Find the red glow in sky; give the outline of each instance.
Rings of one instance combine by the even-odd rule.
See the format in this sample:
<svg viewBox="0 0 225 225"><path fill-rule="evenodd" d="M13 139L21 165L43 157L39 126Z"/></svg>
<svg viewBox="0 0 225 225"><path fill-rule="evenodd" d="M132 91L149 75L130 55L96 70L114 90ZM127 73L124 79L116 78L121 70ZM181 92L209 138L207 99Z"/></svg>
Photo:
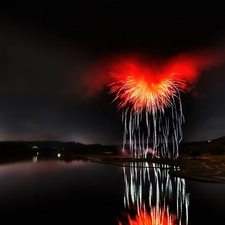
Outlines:
<svg viewBox="0 0 225 225"><path fill-rule="evenodd" d="M108 85L111 87L110 94L115 93L116 95L115 100L119 100L118 109L132 105L132 110L133 110L139 113L144 109L155 114L158 109L164 112L166 107L174 105L172 98L177 97L179 98L179 91L189 91L202 71L220 63L221 61L221 55L217 54L216 56L211 54L210 57L205 52L197 53L192 52L187 54L181 54L166 61L162 61L158 62L149 58L149 57L137 55L133 56L120 58L116 61L112 63L111 75L115 81Z"/></svg>
<svg viewBox="0 0 225 225"><path fill-rule="evenodd" d="M175 74L176 80L184 80L190 84L190 85L197 81L198 77L202 74L202 72L211 68L219 65L223 63L225 58L223 53L217 50L203 50L201 51L195 51L183 53L177 55L170 58L166 60L157 60L152 57L140 54L123 56L118 57L117 60L112 62L112 69L111 73L119 78L125 76L132 74L138 77L144 75L147 80L152 83L157 83L163 80L168 78L171 74Z"/></svg>
<svg viewBox="0 0 225 225"><path fill-rule="evenodd" d="M201 76L203 72L220 65L224 62L225 56L222 52L217 50L209 49L210 50L194 51L186 53L183 53L173 57L167 61L165 65L163 65L163 70L167 73L176 73L177 75L176 74L177 79L184 79L187 83L188 81L188 86L186 87L186 91L190 91L193 87L197 81L200 75Z"/></svg>
<svg viewBox="0 0 225 225"><path fill-rule="evenodd" d="M89 68L87 73L82 78L82 80L87 89L87 96L91 96L102 90L104 86L108 86L110 83L121 81L125 82L129 77L132 77L134 83L138 82L144 89L147 87L152 89L153 85L158 86L158 87L166 80L170 80L173 74L173 81L181 82L179 88L185 91L190 91L194 86L202 72L210 69L221 64L224 60L224 54L218 50L208 49L210 50L195 51L179 54L166 60L157 60L152 56L141 54L126 54L105 56L104 58L100 60ZM153 92L153 94L156 94L156 87Z"/></svg>
<svg viewBox="0 0 225 225"><path fill-rule="evenodd" d="M122 108L127 106L127 104L131 104L134 111L141 112L145 108L150 112L151 110L154 114L157 109L161 109L163 112L165 107L173 104L171 101L171 96L177 95L177 91L184 87L184 82L177 80L175 73L166 73L157 68L153 65L148 66L141 63L137 61L128 60L118 64L114 71L113 77L116 81L111 84L111 89L110 93L116 93L115 100L119 99L120 101L118 108Z"/></svg>

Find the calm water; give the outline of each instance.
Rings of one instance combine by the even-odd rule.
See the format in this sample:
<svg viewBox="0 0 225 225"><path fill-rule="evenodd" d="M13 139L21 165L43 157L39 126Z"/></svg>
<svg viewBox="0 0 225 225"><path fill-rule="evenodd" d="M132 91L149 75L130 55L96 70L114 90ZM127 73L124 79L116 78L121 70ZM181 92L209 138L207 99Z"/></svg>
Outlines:
<svg viewBox="0 0 225 225"><path fill-rule="evenodd" d="M69 162L62 161L58 159L46 160L34 160L15 163L0 165L0 217L2 221L20 222L24 224L41 223L55 223L87 225L92 224L118 225L120 221L122 225L130 218L137 222L143 218L147 221L151 219L154 223L159 225L159 221L168 219L176 221L174 224L194 225L205 224L224 224L220 222L225 220L225 185L219 184L202 183L173 177L168 174L168 167L170 166L144 163L140 164L135 163L118 166L94 163L80 160Z"/></svg>

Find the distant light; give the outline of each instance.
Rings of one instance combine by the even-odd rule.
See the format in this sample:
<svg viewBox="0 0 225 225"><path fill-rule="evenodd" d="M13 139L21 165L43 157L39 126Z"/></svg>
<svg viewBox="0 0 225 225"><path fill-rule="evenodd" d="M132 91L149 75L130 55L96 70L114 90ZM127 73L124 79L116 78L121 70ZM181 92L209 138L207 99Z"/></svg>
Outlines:
<svg viewBox="0 0 225 225"><path fill-rule="evenodd" d="M208 140L208 142L212 142L212 140Z"/></svg>
<svg viewBox="0 0 225 225"><path fill-rule="evenodd" d="M37 162L37 156L34 156L32 159L33 162Z"/></svg>
<svg viewBox="0 0 225 225"><path fill-rule="evenodd" d="M58 157L61 157L61 155L62 154L58 153Z"/></svg>

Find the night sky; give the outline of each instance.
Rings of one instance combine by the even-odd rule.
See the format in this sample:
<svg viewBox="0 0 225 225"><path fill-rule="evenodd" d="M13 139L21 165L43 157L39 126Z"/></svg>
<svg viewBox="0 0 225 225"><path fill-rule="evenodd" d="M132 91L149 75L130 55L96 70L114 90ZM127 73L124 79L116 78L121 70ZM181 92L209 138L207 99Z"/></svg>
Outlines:
<svg viewBox="0 0 225 225"><path fill-rule="evenodd" d="M179 54L195 51L201 52L205 50L213 54L209 57L214 57L213 50L220 50L225 56L225 17L223 5L216 5L185 2L179 4L165 3L158 1L152 1L144 4L140 3L97 5L86 3L77 5L73 2L69 3L56 1L51 4L47 3L6 4L1 3L0 10L0 141L41 141L45 140L62 141L75 141L87 144L97 143L108 144L122 144L123 128L121 117L121 111L117 111L117 105L111 102L115 96L109 94L108 79L109 74L104 64L104 60L117 55L134 53L149 54L156 59L169 59ZM183 127L183 141L198 141L217 138L225 135L225 60L219 64L201 72L190 91L182 95L183 112L185 117L185 123Z"/></svg>

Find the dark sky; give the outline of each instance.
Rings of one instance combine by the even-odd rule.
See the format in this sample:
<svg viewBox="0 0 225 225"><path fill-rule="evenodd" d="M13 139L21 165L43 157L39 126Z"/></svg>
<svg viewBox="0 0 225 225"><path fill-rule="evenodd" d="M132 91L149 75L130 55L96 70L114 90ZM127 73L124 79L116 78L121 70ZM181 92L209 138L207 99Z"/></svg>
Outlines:
<svg viewBox="0 0 225 225"><path fill-rule="evenodd" d="M108 94L107 78L103 80L96 75L95 66L101 64L105 58L115 55L133 53L149 53L152 57L168 59L179 54L196 50L201 52L206 49L220 49L223 53L225 49L225 15L223 11L223 4L211 5L214 3L192 4L188 1L177 4L166 4L159 1L152 1L144 4L140 3L97 5L86 3L78 5L64 2L43 3L37 2L23 4L19 3L0 3L0 141L22 141L43 140L76 141L88 144L94 143L111 144L122 144L123 127L121 119L121 111L117 110L116 104L112 103L114 96ZM184 141L194 141L211 139L224 136L225 131L225 62L201 72L195 85L191 91L183 95L182 101L185 120L183 127Z"/></svg>

